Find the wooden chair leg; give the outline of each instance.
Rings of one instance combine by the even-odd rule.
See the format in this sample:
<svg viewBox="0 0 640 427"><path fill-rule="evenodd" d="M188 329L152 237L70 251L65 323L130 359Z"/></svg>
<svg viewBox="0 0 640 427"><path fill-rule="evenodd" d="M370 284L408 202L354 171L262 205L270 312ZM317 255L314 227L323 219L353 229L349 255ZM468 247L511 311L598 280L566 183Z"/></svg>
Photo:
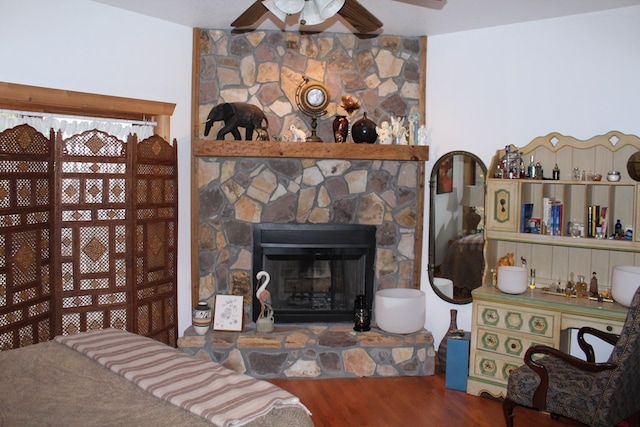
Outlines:
<svg viewBox="0 0 640 427"><path fill-rule="evenodd" d="M504 402L503 403L503 410L505 421L507 427L513 427L513 420L514 416L513 412L514 408L517 404L509 399L505 398Z"/></svg>

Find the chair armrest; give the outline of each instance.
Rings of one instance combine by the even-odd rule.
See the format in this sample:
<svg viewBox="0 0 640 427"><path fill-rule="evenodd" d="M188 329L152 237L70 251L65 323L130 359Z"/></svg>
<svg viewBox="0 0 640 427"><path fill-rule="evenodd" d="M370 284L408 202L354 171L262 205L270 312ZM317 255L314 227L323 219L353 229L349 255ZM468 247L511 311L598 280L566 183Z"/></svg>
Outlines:
<svg viewBox="0 0 640 427"><path fill-rule="evenodd" d="M577 337L578 343L580 347L584 352L586 356L586 360L590 362L595 362L595 354L591 345L584 340L584 335L589 334L594 336L612 345L615 345L619 338L619 335L603 331L587 326L579 328Z"/></svg>
<svg viewBox="0 0 640 427"><path fill-rule="evenodd" d="M546 396L549 382L548 379L548 373L545 367L533 360L533 356L537 354L542 354L551 355L561 359L580 370L592 372L597 372L614 369L617 365L612 363L598 363L588 362L549 346L539 345L528 348L524 357L525 364L531 368L540 378L540 383L533 396L533 407L540 409L544 409L546 405Z"/></svg>

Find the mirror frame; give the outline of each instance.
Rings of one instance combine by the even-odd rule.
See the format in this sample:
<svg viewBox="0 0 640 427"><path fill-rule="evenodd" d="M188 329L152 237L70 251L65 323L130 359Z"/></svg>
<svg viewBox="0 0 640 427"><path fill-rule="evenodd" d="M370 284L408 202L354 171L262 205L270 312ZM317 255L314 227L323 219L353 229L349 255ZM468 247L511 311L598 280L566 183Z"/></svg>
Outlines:
<svg viewBox="0 0 640 427"><path fill-rule="evenodd" d="M486 190L487 168L484 162L476 154L461 150L447 152L439 158L434 164L431 172L429 184L429 236L428 275L431 287L436 295L441 299L447 302L460 305L467 304L472 302L472 298L464 299L456 299L450 298L442 293L435 285L434 281L435 259L435 245L436 237L434 233L435 225L435 219L433 206L434 204L434 195L436 190L438 170L443 162L457 155L467 156L476 162L477 166L481 168L484 174L485 180L484 184ZM486 271L486 260L484 266Z"/></svg>

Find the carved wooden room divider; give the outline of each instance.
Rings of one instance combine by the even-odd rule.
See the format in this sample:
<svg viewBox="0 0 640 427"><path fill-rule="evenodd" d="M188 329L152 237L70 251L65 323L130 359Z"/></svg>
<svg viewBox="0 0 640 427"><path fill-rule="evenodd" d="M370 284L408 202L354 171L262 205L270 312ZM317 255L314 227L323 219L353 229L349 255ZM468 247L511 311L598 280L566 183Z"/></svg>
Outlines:
<svg viewBox="0 0 640 427"><path fill-rule="evenodd" d="M59 334L67 335L92 329L112 327L131 331L175 346L177 338L177 148L156 135L139 142L130 134L127 143L103 132L92 130L65 139L52 131L49 139L26 124L0 132L0 351L49 340Z"/></svg>

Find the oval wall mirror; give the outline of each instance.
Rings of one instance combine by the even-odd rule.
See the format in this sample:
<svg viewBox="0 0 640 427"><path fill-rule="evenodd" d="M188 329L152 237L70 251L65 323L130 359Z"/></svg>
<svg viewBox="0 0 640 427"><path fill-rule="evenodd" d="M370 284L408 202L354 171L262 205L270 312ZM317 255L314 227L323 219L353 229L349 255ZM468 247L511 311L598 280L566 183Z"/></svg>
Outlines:
<svg viewBox="0 0 640 427"><path fill-rule="evenodd" d="M436 161L431 174L430 183L430 195L429 260L428 273L433 290L444 300L458 304L471 303L471 291L482 285L482 278L485 266L483 249L484 209L486 166L476 155L463 151L454 151L444 155Z"/></svg>

